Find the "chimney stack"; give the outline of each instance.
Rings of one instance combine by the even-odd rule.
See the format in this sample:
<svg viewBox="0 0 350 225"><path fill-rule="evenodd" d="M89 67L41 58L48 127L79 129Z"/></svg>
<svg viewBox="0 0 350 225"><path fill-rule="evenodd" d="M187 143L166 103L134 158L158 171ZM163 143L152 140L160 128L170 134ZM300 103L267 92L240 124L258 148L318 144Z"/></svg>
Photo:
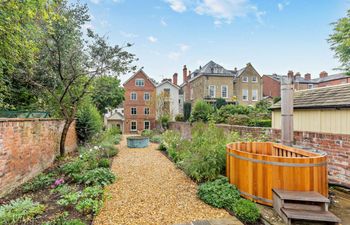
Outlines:
<svg viewBox="0 0 350 225"><path fill-rule="evenodd" d="M298 72L294 75L295 79L297 77L301 77L301 76L300 72Z"/></svg>
<svg viewBox="0 0 350 225"><path fill-rule="evenodd" d="M311 80L311 74L310 73L306 73L304 76L304 79L307 80Z"/></svg>
<svg viewBox="0 0 350 225"><path fill-rule="evenodd" d="M184 65L183 70L183 83L186 83L187 81L187 69L186 65Z"/></svg>
<svg viewBox="0 0 350 225"><path fill-rule="evenodd" d="M179 74L175 73L173 75L173 84L175 85L179 85L177 83L178 75Z"/></svg>
<svg viewBox="0 0 350 225"><path fill-rule="evenodd" d="M319 75L320 78L323 78L328 76L328 73L326 71L322 71Z"/></svg>
<svg viewBox="0 0 350 225"><path fill-rule="evenodd" d="M293 145L293 138L294 140L293 133L294 135L293 126L293 95L294 91L293 78L293 71L289 71L287 79L282 79L281 88L281 138L282 144L289 146Z"/></svg>

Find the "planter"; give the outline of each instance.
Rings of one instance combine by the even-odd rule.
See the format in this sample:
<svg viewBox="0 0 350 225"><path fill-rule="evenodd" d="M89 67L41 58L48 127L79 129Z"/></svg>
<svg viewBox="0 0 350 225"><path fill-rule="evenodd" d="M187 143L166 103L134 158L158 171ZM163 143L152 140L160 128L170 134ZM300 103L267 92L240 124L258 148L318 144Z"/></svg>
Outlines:
<svg viewBox="0 0 350 225"><path fill-rule="evenodd" d="M148 137L136 136L129 136L131 137L127 137L127 144L128 148L144 148L149 146L149 139Z"/></svg>

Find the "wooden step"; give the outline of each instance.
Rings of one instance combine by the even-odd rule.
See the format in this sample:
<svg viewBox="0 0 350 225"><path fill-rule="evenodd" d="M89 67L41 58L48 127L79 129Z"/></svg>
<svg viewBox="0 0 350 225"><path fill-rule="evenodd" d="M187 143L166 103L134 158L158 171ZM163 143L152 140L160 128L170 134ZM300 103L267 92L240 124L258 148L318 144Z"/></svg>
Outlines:
<svg viewBox="0 0 350 225"><path fill-rule="evenodd" d="M289 209L304 210L318 211L322 211L325 209L321 206L323 205L315 204L305 204L291 203L287 203L285 202L283 206L283 208Z"/></svg>
<svg viewBox="0 0 350 225"><path fill-rule="evenodd" d="M339 223L340 221L340 219L330 212L328 211L317 211L305 210L291 209L281 208L281 211L285 214L288 219L297 220L304 220L311 221L326 222Z"/></svg>
<svg viewBox="0 0 350 225"><path fill-rule="evenodd" d="M278 189L273 189L273 191L280 199L285 200L299 201L310 202L317 202L328 203L330 202L329 199L317 192L313 192L295 191L282 190Z"/></svg>

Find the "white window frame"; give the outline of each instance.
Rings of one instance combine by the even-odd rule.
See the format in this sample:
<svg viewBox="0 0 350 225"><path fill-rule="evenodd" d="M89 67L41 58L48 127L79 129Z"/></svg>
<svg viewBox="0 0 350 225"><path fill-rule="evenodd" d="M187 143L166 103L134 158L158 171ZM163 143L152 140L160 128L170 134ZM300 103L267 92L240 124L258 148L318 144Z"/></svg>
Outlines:
<svg viewBox="0 0 350 225"><path fill-rule="evenodd" d="M242 78L242 82L247 83L249 82L249 80L248 76L243 76Z"/></svg>
<svg viewBox="0 0 350 225"><path fill-rule="evenodd" d="M130 110L130 114L133 115L137 115L137 108L135 107L131 107ZM135 114L133 114L133 109L135 109Z"/></svg>
<svg viewBox="0 0 350 225"><path fill-rule="evenodd" d="M149 107L145 107L144 110L144 115L150 115L150 108ZM146 109L148 109L148 114L146 114Z"/></svg>
<svg viewBox="0 0 350 225"><path fill-rule="evenodd" d="M258 101L259 99L259 94L257 89L253 89L252 92L252 101ZM256 96L254 96L254 92L256 92ZM256 97L256 99L253 98Z"/></svg>
<svg viewBox="0 0 350 225"><path fill-rule="evenodd" d="M137 121L134 121L134 120L130 122L130 131L137 131ZM135 129L131 128L133 127L133 123L135 123Z"/></svg>
<svg viewBox="0 0 350 225"><path fill-rule="evenodd" d="M144 92L144 99L145 101L149 101L150 99L150 93L148 92ZM148 95L148 99L146 99L146 93Z"/></svg>
<svg viewBox="0 0 350 225"><path fill-rule="evenodd" d="M150 130L151 128L151 124L149 120L145 120L144 123L144 130ZM146 128L146 121L148 124L148 128Z"/></svg>
<svg viewBox="0 0 350 225"><path fill-rule="evenodd" d="M216 86L214 85L209 85L208 88L208 96L211 98L215 98L216 96ZM211 92L211 88L213 88L213 94L215 95L211 96L211 93L209 92Z"/></svg>
<svg viewBox="0 0 350 225"><path fill-rule="evenodd" d="M135 86L143 87L145 82L144 79L135 79ZM143 82L141 84L137 82L140 82L138 81Z"/></svg>
<svg viewBox="0 0 350 225"><path fill-rule="evenodd" d="M253 76L252 79L253 84L254 83L258 83L258 79L257 76ZM255 79L255 80L254 81L254 79Z"/></svg>
<svg viewBox="0 0 350 225"><path fill-rule="evenodd" d="M130 100L135 101L137 100L137 93L135 92L131 92L130 95ZM134 93L135 94L135 98L134 100L132 96L133 96Z"/></svg>
<svg viewBox="0 0 350 225"><path fill-rule="evenodd" d="M249 101L249 90L247 89L242 89L242 100L245 101ZM244 99L245 95L245 90L247 95L245 96L248 98Z"/></svg>
<svg viewBox="0 0 350 225"><path fill-rule="evenodd" d="M228 98L228 85L221 85L221 97L224 98ZM223 96L223 88L226 88L226 96Z"/></svg>

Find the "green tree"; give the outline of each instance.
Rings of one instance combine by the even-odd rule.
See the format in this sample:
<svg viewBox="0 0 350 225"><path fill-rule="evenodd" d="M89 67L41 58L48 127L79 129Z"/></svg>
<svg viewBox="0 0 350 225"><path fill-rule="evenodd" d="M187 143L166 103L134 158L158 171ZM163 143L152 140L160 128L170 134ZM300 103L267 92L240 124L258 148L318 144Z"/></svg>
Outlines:
<svg viewBox="0 0 350 225"><path fill-rule="evenodd" d="M124 99L124 90L120 85L120 80L115 77L107 76L101 76L96 79L93 84L92 99L93 103L94 103L101 114L104 114L112 109L117 107L120 103L121 104Z"/></svg>
<svg viewBox="0 0 350 225"><path fill-rule="evenodd" d="M188 121L190 117L191 113L191 110L192 106L190 102L184 102L183 107L184 112L184 116L183 120L186 121Z"/></svg>
<svg viewBox="0 0 350 225"><path fill-rule="evenodd" d="M335 52L335 56L340 60L341 64L341 68L348 72L350 71L350 10L347 11L347 16L339 19L337 22L332 23L333 29L333 34L331 34L328 40L328 41L331 45L331 49Z"/></svg>
<svg viewBox="0 0 350 225"><path fill-rule="evenodd" d="M60 141L60 154L65 155L65 142L68 130L76 115L79 104L87 94L91 92L91 85L97 77L108 74L116 77L122 74L130 72L135 69L131 64L135 59L134 55L126 51L124 47L131 47L130 43L123 47L119 46L109 46L105 39L88 30L86 36L81 31L84 24L89 21L88 9L86 5L75 4L69 6L66 0L56 6L55 11L58 15L58 19L52 20L44 25L45 35L41 41L43 43L37 64L36 73L31 74L27 73L25 79L33 85L37 87L49 96L51 104L56 108L59 116L64 118L65 122Z"/></svg>
<svg viewBox="0 0 350 225"><path fill-rule="evenodd" d="M199 100L195 102L191 115L190 120L192 122L200 121L207 122L209 119L209 117L213 110L213 107L209 104L203 100Z"/></svg>

